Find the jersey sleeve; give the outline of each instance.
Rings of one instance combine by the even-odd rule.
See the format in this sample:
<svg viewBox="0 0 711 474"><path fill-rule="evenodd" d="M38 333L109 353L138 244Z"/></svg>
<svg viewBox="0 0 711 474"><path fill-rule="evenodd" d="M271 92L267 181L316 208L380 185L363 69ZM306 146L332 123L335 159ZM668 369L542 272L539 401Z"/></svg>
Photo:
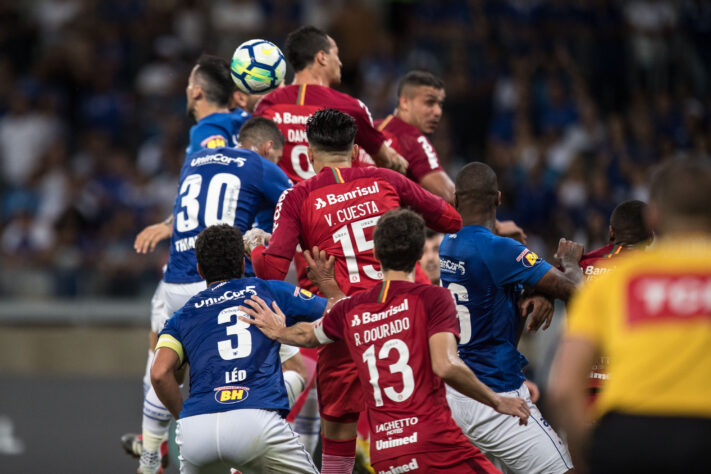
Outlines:
<svg viewBox="0 0 711 474"><path fill-rule="evenodd" d="M407 142L408 142L407 151L403 155L409 164L408 169L408 173L417 184L428 174L434 171L442 171L438 157L434 148L429 141L423 134L417 137L408 137Z"/></svg>
<svg viewBox="0 0 711 474"><path fill-rule="evenodd" d="M513 239L495 236L489 249L478 249L488 257L485 261L494 281L498 285L505 285L517 283L533 286L553 267L535 253Z"/></svg>
<svg viewBox="0 0 711 474"><path fill-rule="evenodd" d="M387 176L387 180L395 187L402 200L402 204L411 208L422 215L428 227L437 232L446 233L454 233L460 230L462 226L462 221L461 217L454 207L449 204L440 197L433 194L398 173L391 170L380 169Z"/></svg>
<svg viewBox="0 0 711 474"><path fill-rule="evenodd" d="M459 338L459 325L455 303L451 292L445 288L432 286L426 289L422 296L424 301L427 314L422 316L427 317L427 334L428 338L437 333L444 332L452 332L458 340Z"/></svg>
<svg viewBox="0 0 711 474"><path fill-rule="evenodd" d="M168 320L159 335L158 342L155 349L156 351L163 346L170 349L177 353L181 366L185 361L186 363L184 350L181 342L181 338L179 330L179 318L183 310L179 310Z"/></svg>
<svg viewBox="0 0 711 474"><path fill-rule="evenodd" d="M231 140L231 135L226 132L223 128L211 123L207 123L205 124L199 124L193 129L193 133L191 135L191 149L197 150L202 149L210 149L227 147Z"/></svg>
<svg viewBox="0 0 711 474"><path fill-rule="evenodd" d="M324 344L340 340L344 338L344 320L346 312L346 304L347 298L336 303L324 317L314 323L314 333L321 344Z"/></svg>
<svg viewBox="0 0 711 474"><path fill-rule="evenodd" d="M254 249L251 256L254 269L257 276L265 280L283 280L287 273L291 261L295 253L298 244L301 231L299 218L300 214L299 206L293 192L294 188L289 188L283 192L277 203L274 216L273 232L267 248L260 246Z"/></svg>
<svg viewBox="0 0 711 474"><path fill-rule="evenodd" d="M276 302L286 317L286 325L289 326L301 321L305 321L312 322L322 317L327 304L327 299L314 295L304 288L297 287L290 283L282 281L267 281L266 283L270 288Z"/></svg>
<svg viewBox="0 0 711 474"><path fill-rule="evenodd" d="M366 105L359 100L353 99L355 103L350 105L348 112L356 121L357 131L355 139L355 143L362 147L366 152L372 156L377 153L385 140L384 135L374 127L371 115Z"/></svg>

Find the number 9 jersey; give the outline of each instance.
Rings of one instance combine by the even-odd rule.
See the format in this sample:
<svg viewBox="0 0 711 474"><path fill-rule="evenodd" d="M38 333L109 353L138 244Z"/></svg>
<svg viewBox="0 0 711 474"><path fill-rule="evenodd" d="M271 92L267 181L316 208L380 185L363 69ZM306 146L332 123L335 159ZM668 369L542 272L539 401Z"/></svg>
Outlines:
<svg viewBox="0 0 711 474"><path fill-rule="evenodd" d="M257 211L266 207L274 208L282 192L292 184L278 166L250 150L242 148L219 148L202 150L187 156L181 171L178 191L173 212L174 220L169 259L164 279L167 283L194 283L202 280L196 269L195 241L200 232L211 225L226 224L238 227L243 233L251 228Z"/></svg>
<svg viewBox="0 0 711 474"><path fill-rule="evenodd" d="M183 406L180 418L207 413L213 413L246 408L279 411L284 417L289 409L287 395L283 380L278 343L267 338L257 328L239 320L238 315L248 316L237 308L253 295L257 295L270 306L275 300L286 316L286 324L291 325L299 321L314 321L323 315L327 301L289 283L280 281L265 281L255 278L243 278L215 284L194 296L168 320L160 335L156 349L165 347L177 352L181 364L190 363L190 394Z"/></svg>

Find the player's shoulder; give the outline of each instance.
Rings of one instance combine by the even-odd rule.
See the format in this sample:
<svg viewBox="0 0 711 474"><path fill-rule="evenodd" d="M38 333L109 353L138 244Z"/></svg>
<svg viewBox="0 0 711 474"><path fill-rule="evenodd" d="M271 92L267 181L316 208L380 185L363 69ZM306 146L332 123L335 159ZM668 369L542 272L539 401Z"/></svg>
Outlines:
<svg viewBox="0 0 711 474"><path fill-rule="evenodd" d="M285 103L295 103L296 97L298 93L299 87L298 85L287 85L278 88L261 97L255 105L255 115L261 115L264 110L270 106Z"/></svg>
<svg viewBox="0 0 711 474"><path fill-rule="evenodd" d="M371 166L367 167L357 167L343 168L339 169L345 180L349 181L365 177L371 177L380 179L391 182L402 181L404 177L400 174L392 170L386 168Z"/></svg>
<svg viewBox="0 0 711 474"><path fill-rule="evenodd" d="M411 138L417 140L421 136L425 137L420 130L415 126L411 124L406 122L398 117L393 115L392 117L384 127L391 132L399 137L404 137Z"/></svg>

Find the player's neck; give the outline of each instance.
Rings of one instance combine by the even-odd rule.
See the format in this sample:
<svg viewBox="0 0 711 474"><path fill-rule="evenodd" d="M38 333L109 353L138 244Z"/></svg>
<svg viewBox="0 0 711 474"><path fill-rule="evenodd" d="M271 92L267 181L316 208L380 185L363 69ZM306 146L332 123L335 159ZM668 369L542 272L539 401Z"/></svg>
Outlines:
<svg viewBox="0 0 711 474"><path fill-rule="evenodd" d="M393 114L395 118L396 117L402 121L408 124L415 126L411 119L410 115L406 112L402 111L400 108L396 108Z"/></svg>
<svg viewBox="0 0 711 474"><path fill-rule="evenodd" d="M487 228L493 232L495 232L496 218L496 213L490 214L476 213L466 214L466 213L462 215L463 226L476 225L482 226Z"/></svg>
<svg viewBox="0 0 711 474"><path fill-rule="evenodd" d="M195 105L195 117L196 123L209 115L215 113L228 113L229 111L228 107L223 107L213 104L206 102L200 102Z"/></svg>
<svg viewBox="0 0 711 474"><path fill-rule="evenodd" d="M415 280L414 268L413 271L409 272L394 270L384 270L383 275L383 279L384 281L388 280L393 281L405 281L414 282Z"/></svg>
<svg viewBox="0 0 711 474"><path fill-rule="evenodd" d="M328 81L324 75L319 73L315 70L311 68L306 68L296 73L295 72L293 84L296 85L301 85L305 84L314 85L318 85L326 87L331 87Z"/></svg>

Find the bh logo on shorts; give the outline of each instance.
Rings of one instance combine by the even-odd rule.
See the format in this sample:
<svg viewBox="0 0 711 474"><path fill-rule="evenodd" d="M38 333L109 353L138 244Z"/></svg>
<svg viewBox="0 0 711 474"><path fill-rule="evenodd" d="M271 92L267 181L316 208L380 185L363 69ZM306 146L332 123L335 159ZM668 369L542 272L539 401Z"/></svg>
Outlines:
<svg viewBox="0 0 711 474"><path fill-rule="evenodd" d="M232 404L241 402L248 398L249 392L249 388L240 386L223 386L223 387L214 388L216 401L223 404Z"/></svg>

